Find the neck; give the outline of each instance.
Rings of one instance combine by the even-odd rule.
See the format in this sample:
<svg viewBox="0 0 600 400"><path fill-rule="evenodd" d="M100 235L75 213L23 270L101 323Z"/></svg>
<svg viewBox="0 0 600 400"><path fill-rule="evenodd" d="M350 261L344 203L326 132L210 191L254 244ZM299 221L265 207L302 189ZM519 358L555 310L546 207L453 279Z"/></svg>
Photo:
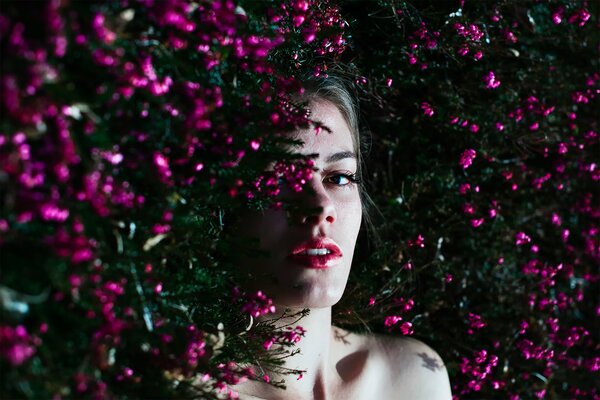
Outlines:
<svg viewBox="0 0 600 400"><path fill-rule="evenodd" d="M283 381L287 390L274 389L280 397L324 399L329 397L327 390L335 371L331 358L331 307L310 309L309 314L297 321L298 316L284 317L277 320L275 326L280 328L301 326L305 331L304 337L294 345L295 354L284 359L283 368L304 371L300 374L281 374L274 371L264 370L272 381ZM283 316L284 307L277 307L278 313L275 318ZM293 315L302 310L290 310L284 315ZM264 383L259 390L263 393L265 387ZM269 319L274 317L269 315Z"/></svg>

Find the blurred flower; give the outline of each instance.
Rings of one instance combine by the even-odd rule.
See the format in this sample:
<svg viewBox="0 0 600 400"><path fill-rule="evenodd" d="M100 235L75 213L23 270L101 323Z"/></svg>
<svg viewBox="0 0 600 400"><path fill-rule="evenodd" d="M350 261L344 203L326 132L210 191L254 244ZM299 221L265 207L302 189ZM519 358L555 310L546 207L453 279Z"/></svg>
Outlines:
<svg viewBox="0 0 600 400"><path fill-rule="evenodd" d="M493 71L489 71L484 77L484 81L486 85L486 88L490 89L494 89L500 86L501 82L497 79L494 72Z"/></svg>
<svg viewBox="0 0 600 400"><path fill-rule="evenodd" d="M38 337L29 334L24 326L20 325L15 327L9 326L0 326L0 357L3 358L13 366L18 366L24 363L34 355L36 351L36 347L40 345L41 341Z"/></svg>
<svg viewBox="0 0 600 400"><path fill-rule="evenodd" d="M471 166L473 161L476 156L476 151L472 149L466 149L461 155L459 161L459 165L460 165L464 168L462 169L466 169L470 166Z"/></svg>

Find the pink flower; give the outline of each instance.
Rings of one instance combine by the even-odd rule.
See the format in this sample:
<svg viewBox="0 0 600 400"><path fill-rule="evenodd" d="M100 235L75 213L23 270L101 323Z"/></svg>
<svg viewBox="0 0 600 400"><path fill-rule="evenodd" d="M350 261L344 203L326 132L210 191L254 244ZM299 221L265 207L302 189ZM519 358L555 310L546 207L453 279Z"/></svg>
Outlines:
<svg viewBox="0 0 600 400"><path fill-rule="evenodd" d="M572 24L576 24L581 27L584 26L590 17L591 16L587 9L583 8L579 10L578 10L572 15L569 17L568 22Z"/></svg>
<svg viewBox="0 0 600 400"><path fill-rule="evenodd" d="M459 186L459 192L461 195L465 195L471 188L470 184L468 183L464 183Z"/></svg>
<svg viewBox="0 0 600 400"><path fill-rule="evenodd" d="M391 316L387 316L384 321L384 325L387 327L390 327L396 324L403 319L401 318L403 317L393 315Z"/></svg>
<svg viewBox="0 0 600 400"><path fill-rule="evenodd" d="M558 149L558 153L560 154L564 154L568 152L568 148L566 144L564 143L559 143Z"/></svg>
<svg viewBox="0 0 600 400"><path fill-rule="evenodd" d="M275 342L276 338L275 337L271 337L263 343L263 345L264 349L268 351L272 347Z"/></svg>
<svg viewBox="0 0 600 400"><path fill-rule="evenodd" d="M35 354L36 348L41 343L40 339L29 334L24 326L18 325L17 327L5 326L0 326L0 357L5 359L13 366L18 366L22 364Z"/></svg>
<svg viewBox="0 0 600 400"><path fill-rule="evenodd" d="M510 43L517 43L518 39L515 34L511 31L507 29L506 28L503 32L505 40Z"/></svg>
<svg viewBox="0 0 600 400"><path fill-rule="evenodd" d="M159 175L165 183L168 182L169 178L173 175L169 164L169 160L166 156L156 151L153 155L153 159L154 163L158 170Z"/></svg>
<svg viewBox="0 0 600 400"><path fill-rule="evenodd" d="M497 79L494 72L493 71L489 71L487 75L485 75L483 79L486 85L486 88L490 89L494 89L500 86L501 82Z"/></svg>
<svg viewBox="0 0 600 400"><path fill-rule="evenodd" d="M53 221L64 222L68 218L69 214L69 209L62 209L57 206L53 204L48 203L41 205L39 212L43 220L48 221Z"/></svg>
<svg viewBox="0 0 600 400"><path fill-rule="evenodd" d="M414 300L410 298L408 299L404 299L403 297L399 297L401 298L394 299L394 304L395 304L401 308L403 312L407 312L411 310L414 306Z"/></svg>
<svg viewBox="0 0 600 400"><path fill-rule="evenodd" d="M425 241L424 237L420 234L419 234L416 239L408 241L408 245L411 247L417 247L424 248L425 246Z"/></svg>
<svg viewBox="0 0 600 400"><path fill-rule="evenodd" d="M423 112L423 114L429 117L432 117L434 114L434 110L430 104L426 102L422 102L421 104L421 108Z"/></svg>
<svg viewBox="0 0 600 400"><path fill-rule="evenodd" d="M481 329L486 326L486 324L483 320L481 316L473 313L469 313L468 316L468 320L470 328L469 333L473 334L473 330L477 329Z"/></svg>
<svg viewBox="0 0 600 400"><path fill-rule="evenodd" d="M275 313L276 309L272 302L262 291L259 291L254 294L247 295L245 296L246 302L242 307L242 312L248 313L254 318L271 313Z"/></svg>
<svg viewBox="0 0 600 400"><path fill-rule="evenodd" d="M476 228L482 225L484 221L484 218L481 218L477 219L472 219L470 222L472 227Z"/></svg>
<svg viewBox="0 0 600 400"><path fill-rule="evenodd" d="M563 19L564 13L564 7L561 6L553 12L552 17L552 19L553 23L557 25L561 23Z"/></svg>
<svg viewBox="0 0 600 400"><path fill-rule="evenodd" d="M560 226L562 223L561 217L556 213L552 213L552 224L558 226Z"/></svg>
<svg viewBox="0 0 600 400"><path fill-rule="evenodd" d="M294 328L290 327L286 327L286 329L279 331L273 336L269 337L263 344L263 348L266 350L270 350L274 344L287 345L298 343L305 335L306 331L302 326L297 326Z"/></svg>
<svg viewBox="0 0 600 400"><path fill-rule="evenodd" d="M472 204L467 202L463 204L463 211L466 215L467 214L471 215L475 213L475 208Z"/></svg>
<svg viewBox="0 0 600 400"><path fill-rule="evenodd" d="M476 156L476 151L472 149L466 149L461 155L460 157L459 164L460 165L465 169L472 165L473 160Z"/></svg>
<svg viewBox="0 0 600 400"><path fill-rule="evenodd" d="M518 246L529 243L531 240L529 236L523 232L518 232L515 236L515 242L517 246Z"/></svg>
<svg viewBox="0 0 600 400"><path fill-rule="evenodd" d="M412 323L407 321L408 322L403 322L400 327L400 330L403 335L411 335L413 334Z"/></svg>

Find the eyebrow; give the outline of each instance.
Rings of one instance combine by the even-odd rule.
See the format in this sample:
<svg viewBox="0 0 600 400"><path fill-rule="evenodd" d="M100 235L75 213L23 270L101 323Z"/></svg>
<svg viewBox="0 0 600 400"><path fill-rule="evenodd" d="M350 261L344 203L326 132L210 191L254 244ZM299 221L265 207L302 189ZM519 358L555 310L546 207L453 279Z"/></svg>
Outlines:
<svg viewBox="0 0 600 400"><path fill-rule="evenodd" d="M350 158L357 159L356 153L351 151L343 151L335 153L329 155L325 161L327 162L325 163L332 163L343 159Z"/></svg>
<svg viewBox="0 0 600 400"><path fill-rule="evenodd" d="M341 151L339 152L330 154L325 160L325 163L333 163L341 160L350 158L353 159L357 160L358 159L356 153L351 151ZM321 155L318 153L313 153L311 154L307 154L307 156L316 157L318 158Z"/></svg>

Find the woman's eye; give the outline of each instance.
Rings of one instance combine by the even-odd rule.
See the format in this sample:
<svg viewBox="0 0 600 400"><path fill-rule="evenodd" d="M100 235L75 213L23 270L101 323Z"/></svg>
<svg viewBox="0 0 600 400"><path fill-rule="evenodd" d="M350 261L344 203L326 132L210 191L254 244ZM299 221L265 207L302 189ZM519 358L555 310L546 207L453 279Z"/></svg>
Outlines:
<svg viewBox="0 0 600 400"><path fill-rule="evenodd" d="M328 179L328 181L336 185L341 186L346 186L357 182L356 175L354 174L338 173L340 174L335 174L331 175Z"/></svg>

